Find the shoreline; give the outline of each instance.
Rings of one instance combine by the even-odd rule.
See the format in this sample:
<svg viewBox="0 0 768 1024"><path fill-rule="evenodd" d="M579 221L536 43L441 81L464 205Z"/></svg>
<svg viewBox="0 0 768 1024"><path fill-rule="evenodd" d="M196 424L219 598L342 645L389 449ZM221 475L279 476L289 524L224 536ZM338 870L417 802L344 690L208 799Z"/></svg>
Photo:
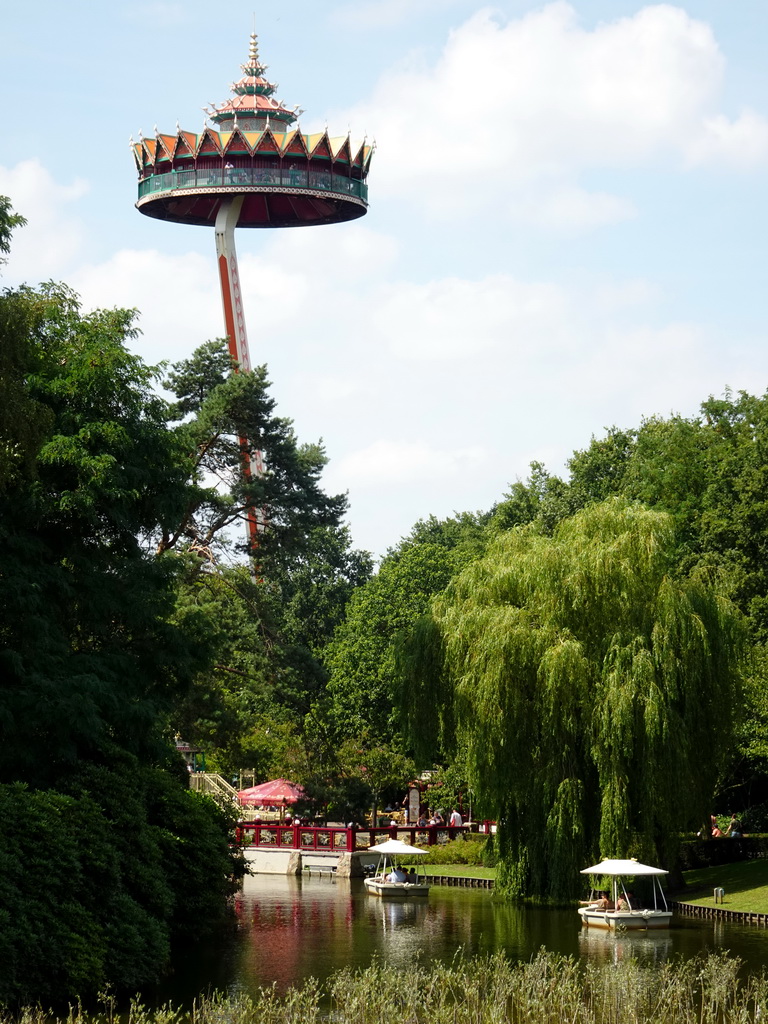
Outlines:
<svg viewBox="0 0 768 1024"><path fill-rule="evenodd" d="M768 927L768 913L764 913L752 911L742 911L730 910L720 906L708 906L701 904L694 904L669 900L669 905L672 909L690 916L724 920L740 923Z"/></svg>

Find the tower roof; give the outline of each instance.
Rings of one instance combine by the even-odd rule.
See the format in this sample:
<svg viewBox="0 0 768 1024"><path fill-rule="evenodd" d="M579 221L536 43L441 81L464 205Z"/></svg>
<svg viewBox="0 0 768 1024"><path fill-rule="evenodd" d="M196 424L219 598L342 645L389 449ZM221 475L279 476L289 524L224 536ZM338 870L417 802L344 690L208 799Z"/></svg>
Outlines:
<svg viewBox="0 0 768 1024"><path fill-rule="evenodd" d="M251 32L248 61L241 65L243 76L231 85L232 97L221 104L212 104L204 110L207 116L224 130L240 127L246 130L257 130L264 127L268 120L276 122L276 130L284 130L295 122L301 110L297 107L289 109L273 96L278 87L265 77L267 66L259 59L257 35Z"/></svg>
<svg viewBox="0 0 768 1024"><path fill-rule="evenodd" d="M286 132L276 127L253 132L243 130L220 132L209 128L199 134L179 129L176 135L160 133L150 138L141 137L138 142L131 139L131 147L139 175L154 173L163 162L185 157L193 159L204 154L204 147L220 155L229 154L237 145L245 154L275 153L281 156L296 155L310 159L316 156L331 157L334 162L349 164L356 177L366 178L375 147L366 141L353 143L349 136L330 137L327 132L317 133L303 133L297 129Z"/></svg>
<svg viewBox="0 0 768 1024"><path fill-rule="evenodd" d="M237 226L267 228L337 223L363 216L367 209L367 176L374 147L365 139L354 144L350 135L332 137L328 132L304 133L297 124L298 108L289 109L274 96L277 86L266 78L266 67L259 58L256 33L250 36L249 58L242 66L243 76L231 86L233 96L224 103L208 105L204 129L199 133L182 130L177 121L175 134L160 132L156 125L153 137L130 140L139 178L138 209L146 215L179 223L213 225L223 202L232 195L243 198Z"/></svg>

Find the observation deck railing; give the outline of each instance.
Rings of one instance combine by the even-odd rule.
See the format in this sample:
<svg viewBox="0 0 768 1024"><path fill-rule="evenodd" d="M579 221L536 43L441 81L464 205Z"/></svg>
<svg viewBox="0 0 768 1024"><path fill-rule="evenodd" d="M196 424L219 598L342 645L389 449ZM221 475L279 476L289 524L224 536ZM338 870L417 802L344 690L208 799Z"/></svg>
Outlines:
<svg viewBox="0 0 768 1024"><path fill-rule="evenodd" d="M237 830L238 841L245 847L256 847L260 849L320 851L335 853L362 851L389 839L398 839L415 846L430 846L443 844L466 833L478 831L476 825L451 827L447 826L392 826L369 828L352 828L333 826L274 825L269 823L241 822Z"/></svg>
<svg viewBox="0 0 768 1024"><path fill-rule="evenodd" d="M367 203L367 185L361 180L324 171L275 167L271 168L215 168L180 170L149 176L139 182L139 199L158 193L180 190L221 188L234 189L251 186L266 186L302 190L311 189L357 198Z"/></svg>

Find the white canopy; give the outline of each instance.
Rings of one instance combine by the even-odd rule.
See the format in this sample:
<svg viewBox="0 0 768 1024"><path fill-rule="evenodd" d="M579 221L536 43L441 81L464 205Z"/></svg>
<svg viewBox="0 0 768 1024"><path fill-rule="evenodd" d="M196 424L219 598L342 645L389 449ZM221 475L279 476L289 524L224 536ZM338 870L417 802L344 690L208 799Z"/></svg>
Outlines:
<svg viewBox="0 0 768 1024"><path fill-rule="evenodd" d="M402 841L390 839L377 845L370 847L369 852L376 852L389 855L398 855L427 854L426 850L414 847Z"/></svg>
<svg viewBox="0 0 768 1024"><path fill-rule="evenodd" d="M611 876L628 875L634 876L647 875L658 875L669 874L666 870L642 864L635 860L606 859L598 864L582 870L581 874L587 874Z"/></svg>

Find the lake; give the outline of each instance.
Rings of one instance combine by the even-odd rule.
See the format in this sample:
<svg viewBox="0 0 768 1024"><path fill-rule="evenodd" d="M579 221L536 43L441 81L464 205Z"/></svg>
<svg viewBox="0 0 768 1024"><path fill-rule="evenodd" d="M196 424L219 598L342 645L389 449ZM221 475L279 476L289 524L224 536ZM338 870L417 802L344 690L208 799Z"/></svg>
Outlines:
<svg viewBox="0 0 768 1024"><path fill-rule="evenodd" d="M415 962L450 961L459 950L470 956L503 951L512 959L528 959L543 946L550 951L603 962L630 956L649 966L677 957L689 958L703 952L727 950L744 961L745 970L762 972L768 953L768 929L676 915L668 932L613 935L582 927L575 910L511 906L493 898L491 891L434 886L428 899L409 902L382 901L367 894L360 880L261 875L246 878L242 892L236 897L237 929L219 946L192 952L159 996L186 1005L200 992L251 992L274 983L280 991L313 976L322 981L343 966L366 967L375 956L405 971Z"/></svg>

